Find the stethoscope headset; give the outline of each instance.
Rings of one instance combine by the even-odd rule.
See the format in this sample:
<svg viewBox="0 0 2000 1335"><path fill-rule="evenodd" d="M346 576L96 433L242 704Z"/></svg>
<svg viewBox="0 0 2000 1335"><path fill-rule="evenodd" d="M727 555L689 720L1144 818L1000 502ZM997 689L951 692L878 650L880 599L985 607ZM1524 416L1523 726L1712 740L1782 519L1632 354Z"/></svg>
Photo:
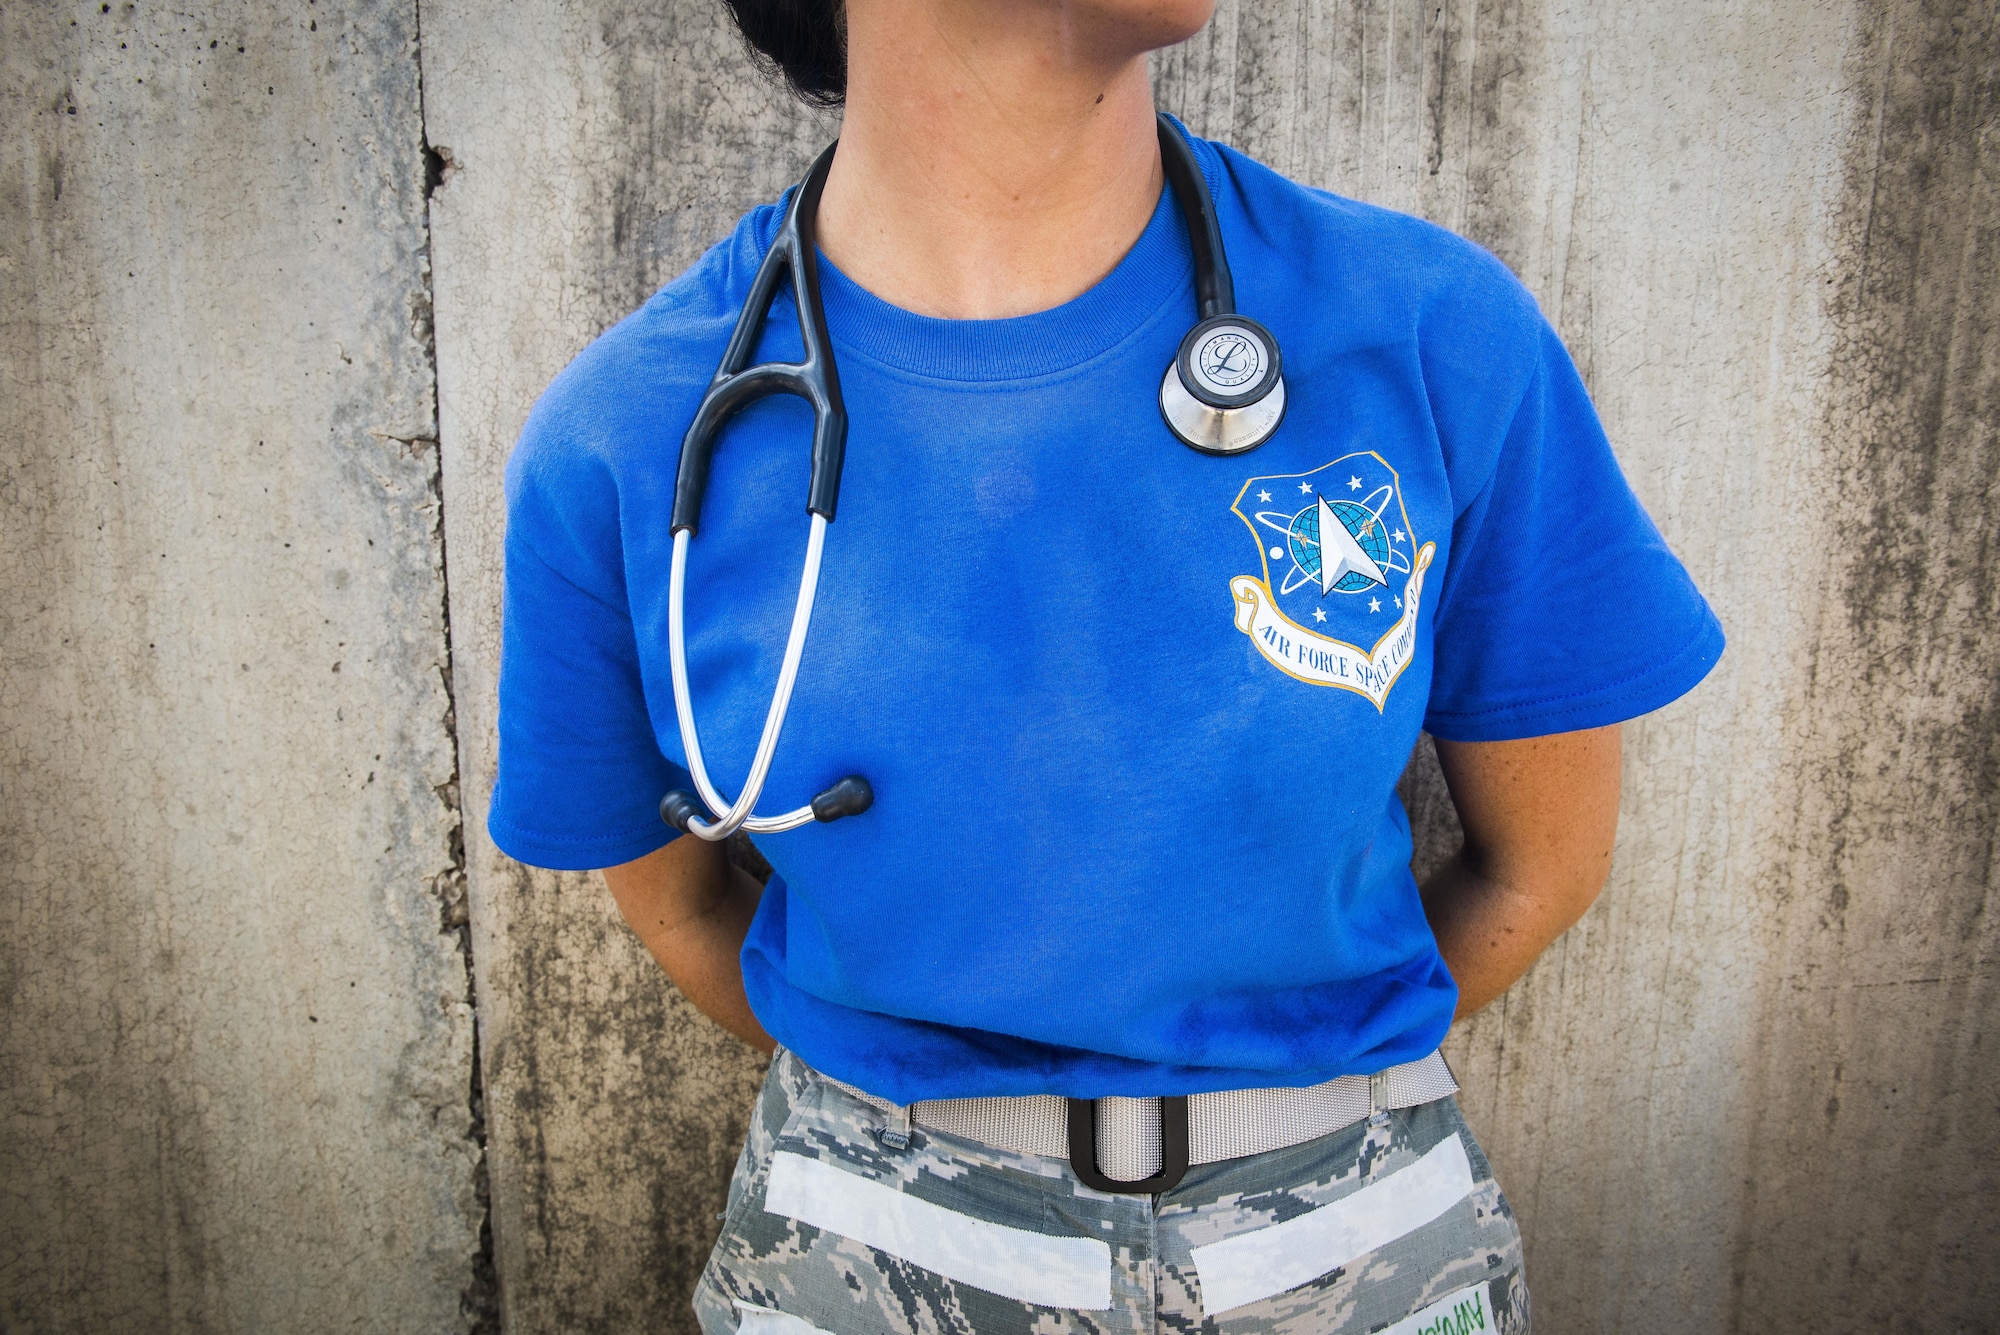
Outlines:
<svg viewBox="0 0 2000 1335"><path fill-rule="evenodd" d="M672 790L659 803L663 821L706 840L721 841L739 830L771 834L864 812L873 803L873 789L861 775L843 777L797 809L773 817L751 815L765 784L793 692L813 610L827 527L835 516L848 424L819 290L813 224L837 143L822 151L795 192L776 237L755 278L726 350L683 441L671 518L673 536L668 617L672 686L687 763L699 794ZM732 804L712 784L702 755L688 687L683 610L687 554L698 525L717 433L733 414L757 399L782 391L806 399L815 413L807 510L811 517L807 551L785 653L760 740L740 795ZM1183 215L1194 257L1198 321L1183 339L1158 391L1165 425L1185 444L1203 453L1229 457L1254 449L1274 434L1286 411L1286 393L1277 341L1263 325L1235 312L1235 295L1212 195L1187 142L1164 114L1156 126L1165 174ZM787 272L792 281L806 356L798 363L769 362L748 366L780 283Z"/></svg>

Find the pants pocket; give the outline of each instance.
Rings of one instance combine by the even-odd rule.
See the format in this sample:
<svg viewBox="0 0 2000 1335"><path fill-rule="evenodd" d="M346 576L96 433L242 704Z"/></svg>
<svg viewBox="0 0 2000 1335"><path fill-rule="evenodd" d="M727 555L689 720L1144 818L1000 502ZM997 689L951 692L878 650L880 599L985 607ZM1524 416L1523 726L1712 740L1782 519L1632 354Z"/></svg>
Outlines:
<svg viewBox="0 0 2000 1335"><path fill-rule="evenodd" d="M1203 1184L1201 1194L1176 1215L1161 1254L1170 1282L1163 1291L1171 1315L1223 1331L1254 1330L1263 1335L1328 1335L1445 1330L1526 1331L1519 1232L1485 1158L1451 1099L1393 1113L1386 1125L1350 1128L1316 1142L1234 1164Z"/></svg>

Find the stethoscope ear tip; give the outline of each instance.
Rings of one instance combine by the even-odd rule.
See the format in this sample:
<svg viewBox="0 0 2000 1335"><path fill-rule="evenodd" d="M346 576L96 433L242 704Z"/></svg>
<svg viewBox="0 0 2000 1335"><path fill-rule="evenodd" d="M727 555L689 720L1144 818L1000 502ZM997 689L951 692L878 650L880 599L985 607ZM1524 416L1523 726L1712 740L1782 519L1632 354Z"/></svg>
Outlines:
<svg viewBox="0 0 2000 1335"><path fill-rule="evenodd" d="M786 818L774 818L768 828L781 829L793 828L802 823L808 809L814 820L825 823L865 812L872 807L874 797L872 787L864 777L853 775L839 780L817 795L808 806ZM714 819L695 793L677 789L668 792L660 800L658 810L663 823L684 833L702 834L708 838L719 838L718 834L695 830L693 823L698 819L706 821ZM766 828L752 823L750 829Z"/></svg>
<svg viewBox="0 0 2000 1335"><path fill-rule="evenodd" d="M683 790L673 790L662 796L659 805L659 814L664 823L685 833L691 832L691 821L707 813L693 793Z"/></svg>
<svg viewBox="0 0 2000 1335"><path fill-rule="evenodd" d="M841 779L816 796L810 804L814 819L823 823L864 812L871 807L874 799L872 787L865 778L855 775Z"/></svg>

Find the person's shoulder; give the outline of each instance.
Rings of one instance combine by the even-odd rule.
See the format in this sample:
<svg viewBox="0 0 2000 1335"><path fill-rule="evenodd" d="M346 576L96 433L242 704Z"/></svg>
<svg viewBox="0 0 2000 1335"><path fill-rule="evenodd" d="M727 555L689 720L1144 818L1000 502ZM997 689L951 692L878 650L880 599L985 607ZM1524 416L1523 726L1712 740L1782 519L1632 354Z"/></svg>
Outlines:
<svg viewBox="0 0 2000 1335"><path fill-rule="evenodd" d="M553 485L563 490L594 477L609 479L635 460L657 460L664 446L668 463L678 456L678 431L690 419L716 369L750 283L773 231L775 204L753 209L725 236L665 287L582 349L535 400L507 466L509 498L528 486Z"/></svg>
<svg viewBox="0 0 2000 1335"><path fill-rule="evenodd" d="M625 498L670 495L682 435L715 371L752 277L775 228L772 205L754 210L682 274L584 348L541 394L531 409L506 466L507 539L510 550L524 549L580 585L600 592L617 587Z"/></svg>
<svg viewBox="0 0 2000 1335"><path fill-rule="evenodd" d="M1227 145L1213 145L1255 237L1269 246L1274 263L1383 334L1412 335L1427 352L1479 361L1488 367L1515 366L1525 381L1536 358L1545 321L1533 295L1501 260L1476 242L1420 217L1297 183Z"/></svg>
<svg viewBox="0 0 2000 1335"><path fill-rule="evenodd" d="M1534 297L1502 261L1476 242L1420 217L1298 184L1239 152L1217 145L1216 156L1232 187L1224 199L1244 213L1231 233L1233 262L1239 237L1256 259L1235 265L1242 308L1253 311L1260 300L1292 314L1293 328L1279 332L1296 348L1312 339L1328 354L1367 354L1376 364L1413 367L1419 378L1455 494L1470 495L1491 473L1510 425L1539 375L1551 345L1560 346ZM1245 291L1246 278L1263 289Z"/></svg>

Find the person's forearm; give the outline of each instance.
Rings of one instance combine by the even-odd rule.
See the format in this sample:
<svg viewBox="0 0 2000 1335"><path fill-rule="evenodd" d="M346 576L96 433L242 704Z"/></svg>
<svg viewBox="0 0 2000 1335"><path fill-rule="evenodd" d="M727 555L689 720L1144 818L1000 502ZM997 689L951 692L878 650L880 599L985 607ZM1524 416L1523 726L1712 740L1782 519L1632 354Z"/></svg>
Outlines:
<svg viewBox="0 0 2000 1335"><path fill-rule="evenodd" d="M754 877L729 863L723 850L688 836L646 858L605 872L605 880L629 925L689 1002L736 1037L768 1054L776 1046L757 1020L746 999L740 965L741 948L762 893Z"/></svg>
<svg viewBox="0 0 2000 1335"><path fill-rule="evenodd" d="M1437 755L1465 833L1461 851L1422 887L1424 909L1446 963L1460 990L1459 1018L1479 1010L1517 981L1549 945L1580 918L1601 891L1610 868L1617 822L1621 747L1620 729L1615 726L1510 741L1478 743L1437 741Z"/></svg>
<svg viewBox="0 0 2000 1335"><path fill-rule="evenodd" d="M752 1012L746 998L741 969L741 949L762 892L760 885L743 869L728 866L729 887L706 912L653 935L645 944L679 989L696 1008L737 1037L768 1054L776 1047Z"/></svg>
<svg viewBox="0 0 2000 1335"><path fill-rule="evenodd" d="M1578 912L1573 895L1567 902L1545 900L1472 869L1461 851L1422 887L1425 909L1440 950L1460 993L1456 1018L1463 1018L1486 1006L1520 978L1547 947L1573 923Z"/></svg>

